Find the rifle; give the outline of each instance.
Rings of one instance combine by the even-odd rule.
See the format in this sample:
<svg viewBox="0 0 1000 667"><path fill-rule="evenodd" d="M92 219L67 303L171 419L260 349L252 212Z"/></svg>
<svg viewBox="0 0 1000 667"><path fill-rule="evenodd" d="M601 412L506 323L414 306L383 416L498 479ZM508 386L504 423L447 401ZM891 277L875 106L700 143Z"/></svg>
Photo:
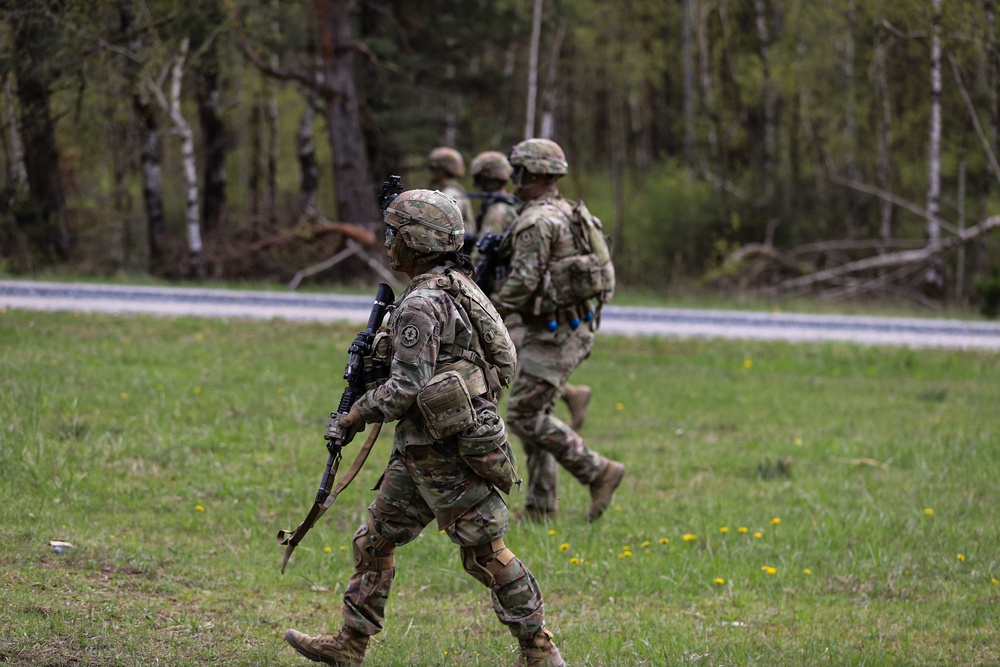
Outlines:
<svg viewBox="0 0 1000 667"><path fill-rule="evenodd" d="M501 256L501 251L513 229L515 225L511 225L503 234L497 235L490 231L485 232L476 243L476 248L480 251L481 258L476 267L476 283L487 296L492 293L496 287L506 279L509 266L505 258Z"/></svg>
<svg viewBox="0 0 1000 667"><path fill-rule="evenodd" d="M389 306L395 299L391 286L380 283L365 330L359 333L349 347L344 377L348 381L336 413L331 413L325 435L329 456L314 503L307 516L293 531L279 530L277 537L279 546L286 546L281 566L282 574L293 551L304 536L333 503L339 494L353 479L362 466L378 435L381 424L375 426L344 479L331 491L340 462L342 449L346 445L347 435L337 425L337 415L346 415L354 404L366 390L365 358L370 354L375 336Z"/></svg>
<svg viewBox="0 0 1000 667"><path fill-rule="evenodd" d="M338 415L347 415L354 404L367 389L367 383L385 375L388 371L384 367L378 368L373 364L366 367L366 359L371 353L375 335L390 305L396 299L389 284L380 282L365 329L359 333L349 347L344 376L347 383L336 412L330 414L325 435L329 455L314 503L306 517L293 531L279 530L277 535L278 545L286 547L281 565L282 575L292 553L301 540L354 478L364 463L381 429L381 424L376 424L355 459L351 467L336 487L332 488L342 457L342 449L347 443L348 435L340 428ZM378 204L384 213L390 203L403 189L399 176L391 176L383 185Z"/></svg>

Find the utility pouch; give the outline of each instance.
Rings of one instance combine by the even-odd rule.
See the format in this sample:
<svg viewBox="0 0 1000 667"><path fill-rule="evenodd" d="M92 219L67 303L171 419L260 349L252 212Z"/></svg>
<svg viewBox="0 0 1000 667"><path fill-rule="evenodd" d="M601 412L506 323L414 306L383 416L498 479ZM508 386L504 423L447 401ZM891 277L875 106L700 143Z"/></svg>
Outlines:
<svg viewBox="0 0 1000 667"><path fill-rule="evenodd" d="M513 484L520 484L512 451L503 420L496 414L488 412L480 415L473 426L461 432L457 437L459 455L472 470L506 494L510 493Z"/></svg>
<svg viewBox="0 0 1000 667"><path fill-rule="evenodd" d="M470 393L460 374L455 371L448 371L434 376L426 386L417 395L417 404L429 433L435 440L441 440L457 433L475 424L475 418Z"/></svg>
<svg viewBox="0 0 1000 667"><path fill-rule="evenodd" d="M598 256L593 253L568 257L551 262L549 266L549 279L545 281L545 292L542 299L557 308L566 308L599 296L606 290L602 264Z"/></svg>

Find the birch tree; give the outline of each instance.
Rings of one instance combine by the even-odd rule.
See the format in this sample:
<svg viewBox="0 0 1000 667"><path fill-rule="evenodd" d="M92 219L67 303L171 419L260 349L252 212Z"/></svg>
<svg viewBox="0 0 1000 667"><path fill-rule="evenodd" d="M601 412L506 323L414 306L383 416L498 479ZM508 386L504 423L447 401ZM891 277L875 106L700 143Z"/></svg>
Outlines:
<svg viewBox="0 0 1000 667"><path fill-rule="evenodd" d="M930 122L928 156L927 223L927 241L929 249L937 249L941 243L941 227L939 217L941 182L941 100L942 88L941 65L941 0L932 0L933 11L930 58ZM927 289L940 293L944 286L944 280L940 260L936 260L930 266L923 277Z"/></svg>

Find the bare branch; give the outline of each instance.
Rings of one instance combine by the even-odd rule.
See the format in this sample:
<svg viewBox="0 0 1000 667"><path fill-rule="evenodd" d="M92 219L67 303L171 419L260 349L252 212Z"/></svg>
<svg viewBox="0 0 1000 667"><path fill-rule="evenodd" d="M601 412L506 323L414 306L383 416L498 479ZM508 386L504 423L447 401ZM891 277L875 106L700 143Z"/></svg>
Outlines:
<svg viewBox="0 0 1000 667"><path fill-rule="evenodd" d="M940 256L961 244L972 240L1000 227L1000 214L986 219L974 226L959 232L956 236L945 239L936 246L928 246L918 250L904 251L871 257L781 282L774 289L778 291L809 287L849 275L862 272L924 263Z"/></svg>
<svg viewBox="0 0 1000 667"><path fill-rule="evenodd" d="M983 130L971 99L964 84L956 61L953 54L949 53L948 57L952 67L955 78L967 107L975 129L990 162L995 176L1000 180L1000 165L998 165L996 156L992 150Z"/></svg>
<svg viewBox="0 0 1000 667"><path fill-rule="evenodd" d="M931 214L927 210L890 192L852 179L842 178L834 175L830 177L834 183L876 196L890 202L919 216L926 219ZM953 234L959 234L959 230L953 226L949 224L939 220L941 227Z"/></svg>

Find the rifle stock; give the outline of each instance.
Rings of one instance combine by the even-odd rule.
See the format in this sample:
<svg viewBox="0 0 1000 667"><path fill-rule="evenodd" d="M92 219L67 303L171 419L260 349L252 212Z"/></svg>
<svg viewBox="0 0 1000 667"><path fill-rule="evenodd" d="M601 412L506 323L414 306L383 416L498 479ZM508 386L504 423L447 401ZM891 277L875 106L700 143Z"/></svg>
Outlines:
<svg viewBox="0 0 1000 667"><path fill-rule="evenodd" d="M336 494L330 494L340 464L343 447L347 444L349 435L337 425L336 415L346 415L365 391L364 360L371 352L374 338L390 305L395 298L391 287L385 283L380 283L365 330L359 333L350 346L344 375L347 385L343 393L336 413L332 413L326 434L329 457L312 507L306 517L293 531L279 530L277 535L278 545L286 547L281 566L283 574L291 554L304 536L329 507L360 467L358 461L363 461L378 435L379 427L375 428L352 467L353 474L341 483Z"/></svg>

